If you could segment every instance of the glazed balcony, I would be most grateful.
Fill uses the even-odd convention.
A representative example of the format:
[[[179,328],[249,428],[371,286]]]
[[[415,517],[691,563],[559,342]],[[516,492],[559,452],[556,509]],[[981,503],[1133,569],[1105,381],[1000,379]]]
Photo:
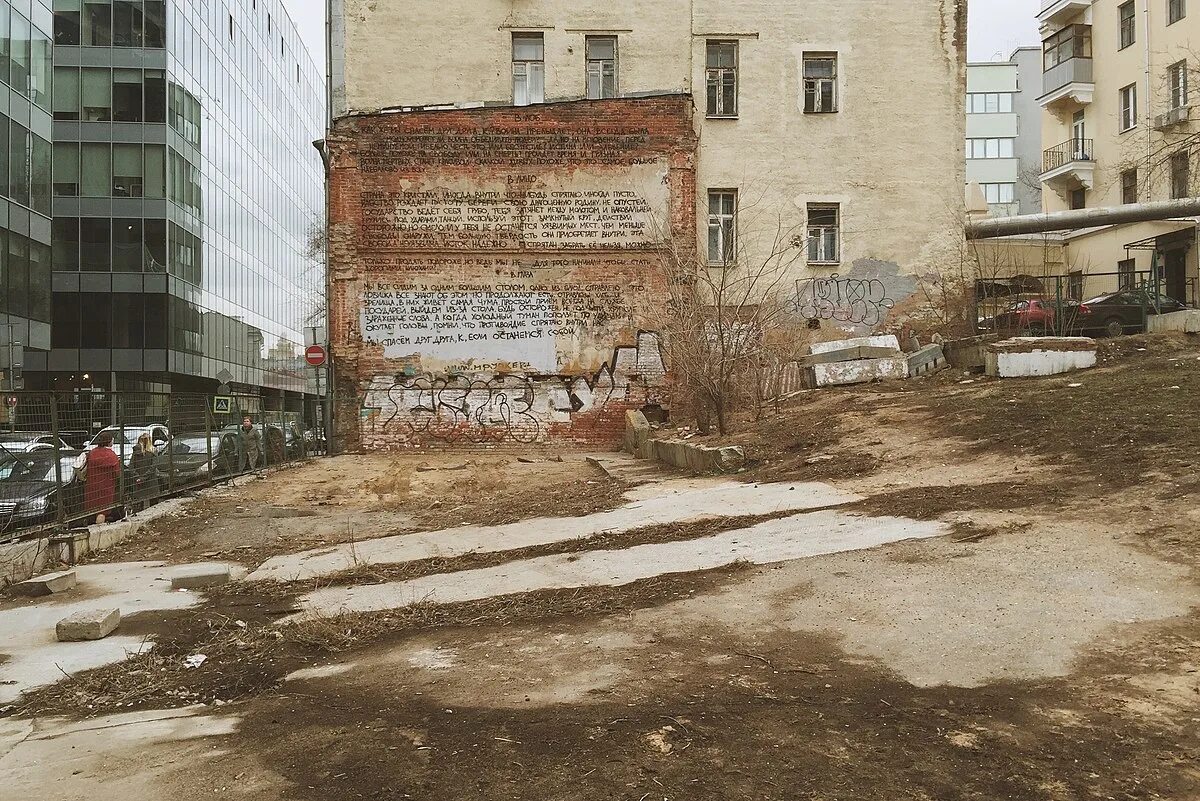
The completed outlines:
[[[1074,20],[1080,15],[1088,11],[1093,6],[1093,0],[1054,0],[1044,5],[1037,18],[1043,29],[1060,27],[1064,24]]]
[[[1043,75],[1043,94],[1037,101],[1045,109],[1058,113],[1090,104],[1093,100],[1095,89],[1093,74],[1093,60],[1089,57],[1072,57],[1060,62],[1046,70]]]

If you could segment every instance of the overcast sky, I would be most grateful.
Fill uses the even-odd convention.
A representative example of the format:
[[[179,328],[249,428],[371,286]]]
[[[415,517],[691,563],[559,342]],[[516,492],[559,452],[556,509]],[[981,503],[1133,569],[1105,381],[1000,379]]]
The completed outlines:
[[[1020,46],[1038,44],[1039,40],[1035,16],[1043,0],[969,0],[969,17],[968,58],[972,61],[1007,60],[1013,50]],[[325,0],[285,0],[292,17],[318,65],[324,65],[324,24]],[[877,0],[877,2],[908,2],[911,0]]]

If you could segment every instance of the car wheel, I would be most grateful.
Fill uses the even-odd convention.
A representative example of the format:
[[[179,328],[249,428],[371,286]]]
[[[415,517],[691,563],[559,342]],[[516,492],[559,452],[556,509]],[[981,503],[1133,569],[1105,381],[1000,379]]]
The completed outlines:
[[[1116,317],[1106,320],[1104,329],[1107,336],[1115,338],[1116,337],[1120,337],[1124,332],[1124,325],[1121,319]]]

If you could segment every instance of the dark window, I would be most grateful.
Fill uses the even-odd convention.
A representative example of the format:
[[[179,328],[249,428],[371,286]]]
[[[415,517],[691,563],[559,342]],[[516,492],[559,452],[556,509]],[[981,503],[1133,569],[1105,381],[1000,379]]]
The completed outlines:
[[[141,219],[131,218],[114,218],[112,222],[113,232],[113,272],[140,272],[143,268],[143,225]]]
[[[1070,204],[1070,209],[1075,210],[1086,208],[1086,193],[1084,189],[1080,188],[1071,191],[1069,196]]]
[[[31,135],[31,209],[47,217],[51,216],[52,170],[52,146],[50,142],[35,135]]]
[[[166,221],[159,219],[145,219],[144,224],[145,256],[144,271],[149,272],[165,273],[167,269]]]
[[[29,245],[29,315],[32,319],[51,322],[52,274],[50,246],[39,243],[30,240]]]
[[[112,295],[105,293],[80,293],[80,313],[81,325],[80,348],[107,348],[111,346],[110,318],[112,303]]]
[[[111,231],[109,218],[82,218],[80,222],[81,256],[81,270],[106,272],[111,270]]]
[[[1184,150],[1172,155],[1170,163],[1170,177],[1171,199],[1179,199],[1189,197],[1191,181],[1190,176],[1190,159],[1188,150]]]
[[[811,54],[805,53],[803,57],[804,82],[804,113],[835,113],[838,109],[837,78],[837,54]]]
[[[144,27],[141,1],[131,2],[127,0],[113,0],[113,26],[112,37],[114,46],[123,47],[142,47],[144,40]]]
[[[53,293],[53,324],[51,330],[51,343],[53,348],[78,348],[80,344],[81,325],[80,314],[80,295],[76,293]]]
[[[107,0],[103,2],[84,2],[82,41],[84,46],[94,46],[109,47],[112,43],[112,5]]]
[[[1138,202],[1138,170],[1136,168],[1124,171],[1121,175],[1122,199],[1122,204],[1130,204]]]
[[[1119,288],[1123,290],[1132,289],[1135,283],[1135,277],[1136,259],[1126,259],[1118,262],[1118,268]]]
[[[736,117],[738,113],[738,43],[734,41],[709,41],[706,45],[706,67],[707,117]]]
[[[1119,21],[1119,49],[1127,48],[1136,42],[1136,32],[1135,3],[1131,0],[1118,7]]]
[[[145,47],[150,48],[163,48],[165,44],[165,13],[163,0],[145,0],[144,7],[144,19],[145,31],[144,35]]]
[[[7,295],[10,310],[17,310],[23,314],[28,307],[29,265],[29,255],[28,240],[24,237],[10,232],[8,236],[8,255],[7,262],[8,270]]]
[[[142,71],[131,69],[115,69],[113,73],[112,96],[112,117],[113,121],[134,122],[140,122],[143,118],[143,96]]]
[[[808,249],[807,258],[810,263],[822,263],[831,264],[840,262],[840,206],[836,204],[810,204],[807,209]]]
[[[29,132],[22,126],[15,122],[10,122],[9,147],[9,197],[20,204],[28,206],[30,202],[30,194],[29,190],[30,176]]]
[[[168,326],[167,301],[168,295],[161,294],[143,295],[145,320],[144,325],[144,348],[163,349],[168,347]]]
[[[112,297],[112,348],[145,348],[144,326],[145,322],[145,297],[139,293],[114,293]]]
[[[1044,70],[1048,71],[1058,64],[1073,58],[1092,58],[1091,27],[1086,25],[1071,25],[1048,38],[1043,44],[1044,58]]]
[[[1084,273],[1081,271],[1071,271],[1068,276],[1068,285],[1067,290],[1069,299],[1079,301],[1083,300],[1084,278]]]
[[[52,222],[53,266],[55,270],[74,271],[79,269],[79,219],[74,217],[55,217]]]
[[[1186,0],[1168,0],[1168,25],[1178,22],[1186,16]]]
[[[146,70],[144,80],[145,104],[145,122],[162,123],[166,122],[166,83],[163,72],[159,70]]]
[[[55,10],[54,15],[54,34],[55,44],[64,45],[80,45],[81,41],[80,12],[77,8],[73,10]]]

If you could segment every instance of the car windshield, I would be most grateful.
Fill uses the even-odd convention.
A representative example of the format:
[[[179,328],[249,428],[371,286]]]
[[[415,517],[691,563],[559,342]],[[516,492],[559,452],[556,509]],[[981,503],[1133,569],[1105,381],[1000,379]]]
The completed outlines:
[[[51,454],[47,456],[33,456],[22,458],[0,460],[0,482],[56,481],[55,460]],[[73,458],[60,459],[62,474],[63,483],[69,482],[73,476]]]
[[[196,437],[175,438],[170,449],[172,453],[179,455],[198,454],[207,454],[211,444],[211,452],[215,454],[219,451],[220,441],[218,437],[206,438],[202,436]]]

